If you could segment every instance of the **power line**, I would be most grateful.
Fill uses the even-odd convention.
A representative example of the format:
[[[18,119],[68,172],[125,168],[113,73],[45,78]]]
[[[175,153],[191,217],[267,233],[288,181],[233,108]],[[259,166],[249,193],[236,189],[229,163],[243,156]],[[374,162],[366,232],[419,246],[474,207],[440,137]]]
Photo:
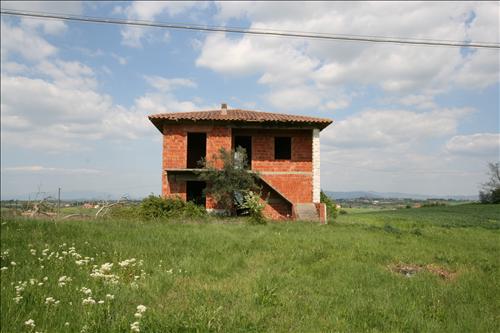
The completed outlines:
[[[420,39],[396,38],[389,37],[371,36],[347,35],[293,31],[254,29],[248,29],[244,28],[186,24],[135,20],[99,17],[80,16],[41,12],[22,11],[6,9],[1,9],[0,14],[5,15],[47,19],[54,19],[92,23],[123,25],[172,29],[212,32],[220,32],[244,34],[280,37],[290,37],[310,39],[361,42],[385,43],[415,45],[436,46],[462,47],[500,49],[500,44],[491,42],[475,42]]]

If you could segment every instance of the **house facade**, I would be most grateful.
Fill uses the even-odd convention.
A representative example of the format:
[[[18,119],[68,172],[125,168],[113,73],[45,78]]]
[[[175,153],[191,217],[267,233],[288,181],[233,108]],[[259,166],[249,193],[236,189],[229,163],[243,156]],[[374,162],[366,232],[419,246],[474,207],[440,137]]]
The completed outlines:
[[[331,119],[234,109],[228,109],[226,104],[222,104],[221,109],[217,110],[158,114],[149,116],[150,120],[163,135],[162,182],[162,193],[164,197],[175,196],[204,205],[208,211],[216,211],[221,209],[209,195],[205,196],[203,190],[208,185],[198,180],[195,172],[200,168],[198,161],[202,158],[209,160],[219,153],[219,149],[234,150],[238,147],[244,148],[248,156],[248,170],[258,173],[263,198],[268,198],[264,213],[270,219],[305,219],[326,221],[326,209],[320,202],[320,131],[331,123]],[[221,162],[217,161],[215,167],[222,167]]]

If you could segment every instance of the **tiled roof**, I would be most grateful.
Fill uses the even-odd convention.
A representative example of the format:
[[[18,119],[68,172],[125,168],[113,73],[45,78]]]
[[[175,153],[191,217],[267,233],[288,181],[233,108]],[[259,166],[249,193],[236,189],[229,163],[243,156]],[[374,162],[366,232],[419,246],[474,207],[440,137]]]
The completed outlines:
[[[197,111],[191,112],[169,113],[155,114],[149,116],[150,121],[161,130],[160,122],[165,121],[173,122],[178,121],[207,121],[240,122],[271,124],[290,124],[291,126],[303,124],[313,124],[318,126],[318,128],[323,129],[333,122],[330,119],[277,113],[273,113],[238,109],[227,109],[226,113],[221,110]]]

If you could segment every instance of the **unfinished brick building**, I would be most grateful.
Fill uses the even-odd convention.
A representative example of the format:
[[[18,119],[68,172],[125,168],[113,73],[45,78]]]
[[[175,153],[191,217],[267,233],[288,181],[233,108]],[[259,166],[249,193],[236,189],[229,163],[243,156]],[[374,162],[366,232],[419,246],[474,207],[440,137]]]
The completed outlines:
[[[149,116],[150,121],[156,126],[163,136],[162,196],[178,196],[185,200],[190,200],[205,206],[208,211],[216,211],[221,208],[209,196],[205,197],[203,190],[207,185],[198,180],[195,171],[199,169],[198,161],[202,158],[210,159],[223,147],[227,150],[235,149],[239,146],[246,150],[249,162],[248,169],[258,172],[263,194],[269,200],[264,212],[267,217],[274,219],[305,219],[326,221],[326,209],[320,202],[320,131],[332,123],[330,119],[233,109],[229,109],[223,103],[220,110],[157,114]]]

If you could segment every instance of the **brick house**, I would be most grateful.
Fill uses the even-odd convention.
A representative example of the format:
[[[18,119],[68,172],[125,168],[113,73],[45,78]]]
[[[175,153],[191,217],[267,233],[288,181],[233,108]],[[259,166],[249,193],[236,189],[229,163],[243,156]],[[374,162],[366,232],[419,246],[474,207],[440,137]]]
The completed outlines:
[[[220,110],[155,114],[148,117],[163,135],[162,190],[163,197],[178,196],[185,200],[190,200],[205,206],[208,211],[216,211],[220,209],[215,201],[209,196],[205,197],[203,190],[207,185],[198,180],[194,172],[199,168],[198,161],[203,157],[209,159],[218,153],[221,147],[230,150],[240,146],[246,150],[249,163],[248,168],[258,173],[263,196],[269,199],[264,211],[266,216],[273,219],[306,219],[326,221],[326,209],[320,202],[320,131],[332,123],[331,119],[234,109],[229,109],[223,103]]]

